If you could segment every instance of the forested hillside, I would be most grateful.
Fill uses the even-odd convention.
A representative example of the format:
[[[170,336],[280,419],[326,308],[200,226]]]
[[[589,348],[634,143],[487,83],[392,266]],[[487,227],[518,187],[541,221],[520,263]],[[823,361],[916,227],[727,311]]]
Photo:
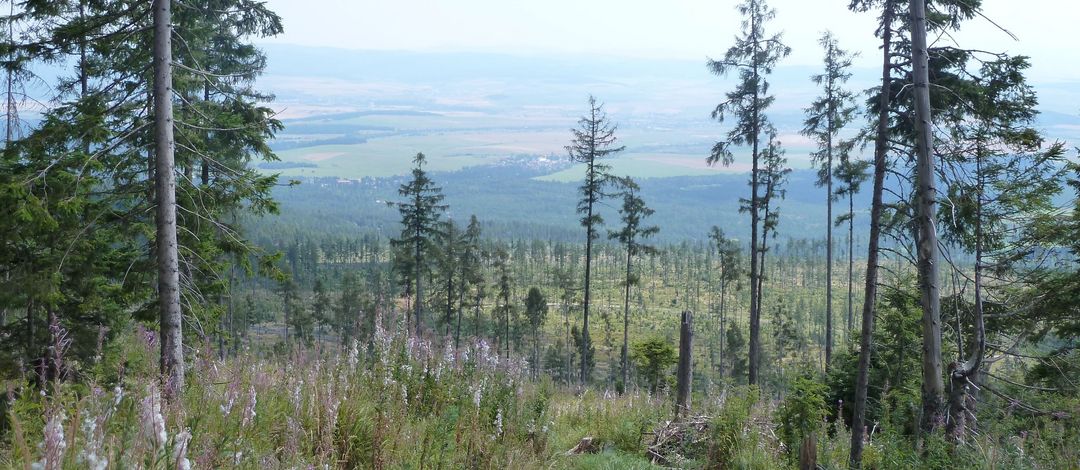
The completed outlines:
[[[263,43],[283,33],[290,20],[258,0],[18,0],[0,11],[5,134],[0,173],[0,468],[754,468],[1080,468],[1080,151],[1069,142],[1077,116],[1040,112],[1040,91],[1069,98],[1069,90],[1030,84],[1031,59],[954,39],[975,23],[1012,35],[985,11],[990,0],[852,0],[841,5],[876,22],[863,39],[878,46],[877,69],[856,66],[855,47],[828,30],[814,43],[791,43],[780,30],[783,13],[764,0],[729,1],[740,23],[692,70],[678,60],[559,59],[443,52],[351,52]],[[813,68],[784,66],[796,48],[813,48],[822,60]],[[610,12],[613,18],[636,18],[627,3]]]

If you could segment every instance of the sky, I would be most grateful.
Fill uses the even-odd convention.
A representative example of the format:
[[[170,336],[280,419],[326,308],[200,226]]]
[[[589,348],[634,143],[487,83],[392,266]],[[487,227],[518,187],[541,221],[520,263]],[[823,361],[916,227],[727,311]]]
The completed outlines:
[[[701,60],[722,55],[739,29],[741,19],[735,10],[736,0],[368,0],[267,0],[268,5],[285,19],[285,33],[269,42],[353,49],[505,53],[529,55],[573,55]],[[983,0],[983,14],[992,21],[980,17],[968,22],[956,36],[936,39],[968,48],[1028,55],[1033,59],[1029,79],[1040,82],[1080,82],[1080,55],[1072,38],[1076,21],[1080,16],[1080,2],[1072,0]],[[880,63],[873,36],[875,15],[847,11],[848,0],[773,0],[769,3],[778,12],[771,31],[783,31],[785,42],[794,49],[785,65],[818,65],[822,59],[817,40],[825,29],[832,30],[843,46],[861,53],[856,65],[872,67]],[[1005,28],[1019,39],[1013,39],[992,23]]]

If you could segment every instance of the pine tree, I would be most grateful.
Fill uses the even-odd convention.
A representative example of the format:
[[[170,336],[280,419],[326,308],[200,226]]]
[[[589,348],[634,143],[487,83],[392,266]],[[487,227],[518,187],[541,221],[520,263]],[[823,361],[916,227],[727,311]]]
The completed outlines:
[[[170,387],[182,386],[175,366],[182,357],[179,311],[203,324],[217,324],[227,280],[216,274],[231,272],[230,263],[247,264],[252,248],[232,223],[238,212],[267,212],[276,209],[268,194],[277,177],[261,175],[245,166],[250,157],[273,159],[265,142],[279,126],[267,108],[249,100],[244,113],[204,111],[196,118],[181,105],[169,114],[165,106],[181,100],[189,88],[207,81],[221,86],[220,100],[242,101],[222,76],[200,66],[192,51],[205,49],[201,43],[185,42],[186,47],[162,47],[166,28],[178,42],[191,37],[197,21],[213,23],[212,28],[232,38],[232,43],[258,54],[245,38],[279,33],[281,22],[260,3],[243,0],[222,3],[221,14],[203,18],[170,9],[170,22],[156,22],[171,3],[61,1],[24,3],[20,17],[32,25],[7,51],[23,65],[39,62],[70,63],[74,72],[58,76],[51,106],[27,135],[7,148],[9,162],[18,162],[18,171],[40,175],[17,210],[35,210],[55,228],[15,251],[47,243],[57,248],[34,258],[41,264],[25,266],[27,276],[12,280],[20,283],[37,277],[30,273],[57,272],[52,281],[27,290],[27,338],[35,338],[40,312],[66,325],[76,340],[76,356],[86,343],[95,344],[99,324],[119,333],[130,319],[165,321],[162,342]],[[212,152],[238,158],[225,177],[195,189],[183,171],[186,154]],[[163,245],[173,245],[162,254],[154,245],[155,209],[175,212],[176,238],[156,237]],[[153,150],[159,141],[172,146],[174,175],[158,175]],[[242,61],[244,78],[228,82],[250,84],[263,68],[262,61]],[[152,82],[166,71],[173,76],[167,82],[168,93],[155,93],[170,103],[155,103]],[[216,129],[196,143],[189,142],[183,129],[193,127]],[[176,188],[174,201],[158,204],[157,199],[169,196],[152,187],[159,181]],[[167,131],[152,122],[157,109],[171,115]],[[167,285],[164,301],[149,287],[159,281]],[[166,261],[165,276],[153,276],[157,262]],[[238,57],[239,50],[223,48],[222,57]],[[254,27],[236,28],[238,15]],[[54,237],[68,241],[68,247],[48,240]],[[167,255],[174,248],[177,253],[174,266]],[[51,206],[54,196],[67,207]],[[171,60],[159,60],[168,51]]]
[[[629,176],[619,179],[622,194],[623,204],[619,211],[624,226],[618,231],[609,231],[609,239],[617,239],[626,248],[626,267],[624,281],[623,341],[621,353],[622,383],[624,387],[629,386],[629,364],[628,339],[631,287],[639,282],[639,277],[633,271],[632,262],[635,256],[652,254],[656,251],[654,247],[644,244],[644,240],[659,232],[659,227],[643,225],[646,218],[654,214],[654,210],[646,206],[644,201],[638,194],[640,188]]]
[[[617,127],[609,121],[603,107],[594,97],[589,96],[589,113],[578,120],[579,127],[571,130],[573,137],[571,143],[566,149],[572,161],[585,164],[585,179],[579,190],[581,197],[578,203],[577,212],[582,215],[581,224],[586,230],[583,311],[580,347],[581,355],[590,359],[581,361],[581,372],[580,379],[583,384],[588,382],[591,371],[591,358],[593,347],[589,332],[589,322],[591,291],[591,267],[593,256],[593,243],[599,236],[599,227],[603,225],[603,218],[597,211],[597,206],[607,195],[605,190],[611,184],[610,167],[601,160],[621,151],[626,147],[616,146],[617,140],[615,133]]]
[[[911,30],[909,4],[898,0],[853,0],[849,7],[856,11],[881,10],[877,33],[882,42],[882,85],[874,91],[868,103],[868,115],[876,116],[874,128],[868,132],[874,142],[874,172],[866,278],[860,344],[859,372],[856,381],[855,411],[852,423],[852,442],[849,465],[854,469],[861,465],[866,404],[866,388],[868,381],[875,305],[877,293],[880,241],[883,229],[901,229],[896,238],[903,239],[915,224],[911,201],[902,201],[887,208],[883,200],[885,174],[891,170],[893,174],[904,175],[904,169],[890,163],[890,153],[902,153],[893,157],[910,157],[916,154],[914,90],[911,81],[913,74],[911,57],[912,45],[904,33]],[[981,2],[977,0],[942,0],[931,5],[932,26],[940,31],[959,29],[960,22],[977,14]],[[943,382],[939,379],[923,383],[932,391],[924,394],[923,430],[931,428],[941,421],[939,386]],[[933,64],[938,67],[952,63],[946,55],[960,51],[953,49],[947,52]],[[940,343],[940,335],[928,328],[924,341]],[[886,208],[892,211],[890,225],[884,226]],[[928,370],[935,368],[932,355],[927,355]],[[933,313],[928,311],[927,319],[932,319]],[[922,24],[927,24],[923,14]],[[938,96],[950,94],[946,91]]]
[[[1013,294],[1017,289],[995,280],[1010,279],[1012,284],[1026,285],[1028,260],[1039,258],[1043,245],[1037,236],[1028,236],[1032,221],[1047,218],[1059,212],[1054,200],[1061,192],[1067,165],[1062,142],[1044,145],[1044,139],[1034,127],[1038,99],[1023,75],[1029,66],[1027,58],[994,55],[989,59],[972,55],[971,61],[980,65],[978,69],[960,75],[966,77],[966,87],[954,83],[951,88],[966,106],[941,115],[939,123],[950,131],[937,147],[946,174],[950,175],[944,182],[948,193],[936,218],[946,222],[941,233],[944,241],[974,255],[974,269],[970,279],[973,290],[973,300],[955,298],[956,314],[957,359],[949,369],[947,434],[962,443],[968,432],[967,419],[974,411],[968,407],[970,384],[985,388],[977,375],[985,362],[989,342],[1005,343],[1006,332],[987,331],[984,310],[1019,311],[1029,307],[1028,302],[1018,303]],[[971,327],[967,342],[962,327],[967,324]],[[957,65],[961,72],[968,67],[965,62]],[[995,352],[1008,355],[1008,350]]]
[[[720,356],[719,361],[720,365],[719,376],[724,377],[724,366],[726,349],[725,342],[727,335],[726,301],[729,285],[739,279],[740,273],[739,267],[742,263],[737,242],[727,237],[721,228],[713,226],[710,232],[709,237],[713,244],[719,259],[720,274],[719,272],[720,292],[719,318]]]
[[[833,189],[834,155],[845,161],[854,141],[839,140],[839,133],[855,116],[854,95],[842,87],[851,76],[850,70],[853,54],[839,48],[837,40],[830,32],[825,32],[819,41],[825,52],[823,73],[812,76],[812,81],[822,87],[823,94],[812,102],[805,112],[807,116],[802,133],[816,141],[818,150],[811,154],[812,163],[819,167],[817,185],[826,187],[827,218],[826,229],[826,315],[825,342],[825,364],[827,369],[832,361],[833,340],[833,203],[835,196]]]
[[[733,71],[738,73],[740,82],[733,91],[727,93],[727,99],[713,110],[712,117],[723,123],[728,117],[735,120],[734,126],[727,134],[727,139],[716,144],[707,160],[710,165],[718,163],[729,165],[734,161],[731,145],[751,146],[752,169],[750,181],[751,191],[749,210],[751,220],[750,265],[751,303],[750,307],[749,384],[757,384],[760,362],[760,285],[762,252],[759,239],[762,219],[761,182],[762,139],[768,132],[770,125],[765,112],[775,99],[769,94],[767,78],[780,59],[790,54],[790,48],[783,44],[781,35],[768,36],[765,31],[766,24],[775,17],[775,13],[764,0],[746,0],[736,8],[744,18],[741,32],[722,60],[708,60],[708,67],[715,75],[726,76]]]
[[[464,313],[466,298],[471,290],[482,292],[483,275],[482,268],[482,250],[480,245],[481,231],[480,224],[476,216],[472,215],[461,241],[461,254],[458,265],[460,284],[458,304],[459,308],[454,336],[455,347],[459,347],[462,317]],[[475,303],[474,307],[479,313],[481,294],[473,298]]]
[[[465,269],[464,253],[465,249],[463,235],[452,219],[443,223],[438,244],[438,267],[439,277],[442,281],[445,333],[446,337],[450,337],[455,315],[460,316],[460,301],[463,295],[458,292],[464,289],[464,278],[458,275]]]
[[[340,280],[337,300],[333,306],[335,318],[332,325],[334,330],[340,337],[342,346],[348,346],[350,342],[357,339],[357,326],[360,322],[361,300],[361,289],[356,275],[351,271],[346,271]]]
[[[406,292],[411,291],[414,300],[413,304],[414,326],[417,335],[422,331],[424,294],[422,289],[424,277],[429,274],[428,256],[436,251],[436,240],[442,233],[439,218],[448,206],[441,203],[444,197],[440,189],[427,175],[423,168],[426,158],[423,153],[418,153],[413,160],[412,180],[399,186],[398,194],[406,198],[405,202],[390,203],[398,208],[401,218],[402,231],[399,238],[392,240],[392,244],[399,249],[395,262],[406,265],[409,276],[406,280]]]
[[[528,291],[525,302],[525,310],[529,325],[532,332],[533,346],[533,351],[531,364],[533,368],[534,380],[539,372],[539,354],[542,328],[547,319],[548,308],[547,300],[538,287],[531,287]]]
[[[841,154],[839,163],[836,168],[834,176],[840,185],[835,192],[837,198],[848,197],[848,212],[836,218],[835,223],[838,226],[846,222],[848,226],[848,233],[847,240],[848,244],[847,283],[848,290],[847,295],[847,313],[845,327],[845,332],[849,332],[853,329],[854,309],[854,230],[854,196],[860,192],[861,186],[869,177],[868,171],[871,165],[871,161],[851,159],[849,154]]]
[[[314,322],[318,327],[320,332],[325,330],[325,327],[333,324],[331,312],[333,307],[330,295],[323,278],[317,278],[313,287],[313,294],[312,313]],[[322,333],[319,333],[319,340],[322,341]]]
[[[511,318],[514,308],[512,301],[512,283],[509,264],[510,260],[509,252],[505,248],[500,246],[496,251],[494,257],[498,289],[495,314],[497,331],[496,336],[501,338],[501,345],[505,352],[505,357],[509,359],[511,343],[513,339],[511,332]],[[502,327],[500,333],[499,331],[500,322]]]
[[[758,286],[757,293],[757,306],[762,306],[765,258],[769,250],[768,239],[776,237],[779,220],[779,209],[777,201],[785,198],[786,191],[783,187],[791,170],[787,165],[785,153],[776,137],[775,130],[770,129],[768,144],[763,154],[763,167],[761,171],[761,184],[764,190],[760,200],[762,209],[762,222],[761,239],[759,243],[759,262],[762,270],[757,279]],[[745,209],[749,210],[748,205],[743,205]]]
[[[874,148],[874,177],[868,241],[868,252],[860,335],[860,347],[852,423],[851,448],[849,455],[849,467],[853,469],[861,468],[864,441],[867,389],[869,382],[871,351],[877,295],[878,274],[883,206],[884,181],[887,170],[887,155],[889,151],[890,112],[893,106],[892,98],[893,76],[893,59],[896,54],[894,36],[895,23],[900,16],[900,0],[853,0],[849,7],[853,10],[867,11],[879,5],[882,11],[877,32],[882,42],[883,65],[881,85],[868,110],[877,118],[873,132]]]

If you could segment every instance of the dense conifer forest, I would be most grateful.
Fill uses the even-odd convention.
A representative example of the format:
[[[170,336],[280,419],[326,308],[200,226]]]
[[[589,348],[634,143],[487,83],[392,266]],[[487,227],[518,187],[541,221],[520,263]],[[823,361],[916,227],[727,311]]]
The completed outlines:
[[[617,108],[586,90],[554,156],[508,154],[497,162],[446,169],[420,149],[394,157],[410,171],[390,176],[282,176],[285,170],[323,169],[320,161],[282,161],[277,154],[311,146],[349,146],[379,139],[315,119],[293,121],[319,130],[310,142],[281,138],[288,128],[259,80],[273,59],[256,44],[281,34],[289,21],[258,0],[12,0],[0,12],[5,135],[0,168],[0,468],[116,468],[873,468],[1080,468],[1080,169],[1077,149],[1037,126],[1039,98],[1028,77],[1030,58],[940,42],[975,22],[997,23],[983,14],[983,0],[849,0],[848,8],[877,22],[864,36],[879,47],[871,89],[855,87],[852,46],[826,30],[816,44],[788,44],[767,0],[729,0],[741,28],[726,32],[699,72],[715,79],[721,101],[700,106],[714,122],[714,145],[697,162],[715,168],[746,168],[716,176],[623,175],[615,163],[627,150]],[[778,92],[769,84],[794,47],[817,48],[821,58],[797,133],[809,143],[811,168],[792,168],[785,125],[772,117]],[[391,120],[430,113],[392,109],[344,116]],[[570,168],[574,181],[543,179]],[[364,129],[389,133],[391,124]]]

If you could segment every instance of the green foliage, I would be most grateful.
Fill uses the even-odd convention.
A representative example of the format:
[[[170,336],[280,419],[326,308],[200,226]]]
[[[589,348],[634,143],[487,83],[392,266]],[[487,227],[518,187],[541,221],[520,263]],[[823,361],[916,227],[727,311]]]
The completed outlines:
[[[444,196],[441,189],[431,179],[423,168],[427,157],[422,153],[417,153],[413,160],[412,178],[407,182],[400,185],[397,193],[406,200],[390,204],[397,208],[401,218],[401,231],[399,237],[391,240],[391,244],[396,248],[394,262],[395,270],[399,273],[406,295],[414,295],[414,325],[417,331],[421,331],[423,319],[423,309],[424,297],[422,281],[430,274],[431,269],[429,257],[437,253],[437,239],[442,233],[441,216],[448,206],[442,203]]]
[[[910,294],[914,290],[889,288],[883,294],[877,308],[878,319],[875,323],[874,342],[868,386],[866,423],[878,422],[904,435],[915,435],[920,398],[921,370],[921,312],[917,298]],[[830,406],[842,405],[843,421],[850,422],[854,405],[854,387],[859,352],[853,349],[847,353],[838,356],[826,379],[829,391],[828,398]]]
[[[731,361],[731,377],[735,379],[736,383],[742,383],[746,375],[748,365],[745,351],[746,341],[742,333],[742,329],[732,322],[725,333],[726,337],[726,342],[725,344],[726,352],[725,356]]]
[[[807,374],[802,374],[795,380],[780,406],[777,416],[780,423],[778,430],[779,437],[786,446],[789,457],[797,459],[800,446],[804,440],[819,432],[823,428],[825,415],[829,412],[824,398],[828,391],[826,385]]]
[[[709,468],[727,468],[735,459],[748,440],[747,432],[752,407],[757,404],[758,396],[758,390],[754,387],[739,389],[729,394],[727,399],[720,411],[710,423],[710,446],[708,454]]]
[[[151,43],[150,4],[136,1],[95,2],[30,1],[11,6],[17,28],[3,46],[16,78],[25,70],[56,71],[56,76],[39,77],[50,85],[47,96],[37,98],[50,104],[35,123],[9,135],[0,163],[0,267],[4,272],[0,309],[17,308],[25,312],[23,324],[4,337],[1,362],[31,364],[43,355],[52,319],[71,331],[72,355],[88,359],[98,347],[98,328],[107,327],[106,344],[133,319],[156,319],[157,292],[153,288],[153,170],[148,170],[146,148],[153,148],[150,99]],[[254,89],[254,83],[265,67],[265,57],[249,40],[281,33],[281,19],[260,2],[248,0],[195,0],[176,10],[171,22],[176,36],[185,39],[173,52],[178,223],[185,314],[192,324],[203,324],[209,334],[224,310],[220,302],[228,286],[225,274],[237,269],[250,270],[250,263],[263,255],[248,242],[237,224],[239,215],[275,213],[278,207],[269,194],[277,179],[248,167],[253,160],[276,161],[267,144],[282,127],[267,104],[273,98]],[[3,367],[3,375],[10,377],[17,367]],[[22,104],[15,101],[9,110],[17,113]]]
[[[670,374],[670,369],[678,360],[677,354],[670,342],[662,338],[654,338],[649,340],[634,343],[631,348],[630,356],[640,375],[648,385],[650,393],[655,394],[659,392],[666,383],[666,379]]]

